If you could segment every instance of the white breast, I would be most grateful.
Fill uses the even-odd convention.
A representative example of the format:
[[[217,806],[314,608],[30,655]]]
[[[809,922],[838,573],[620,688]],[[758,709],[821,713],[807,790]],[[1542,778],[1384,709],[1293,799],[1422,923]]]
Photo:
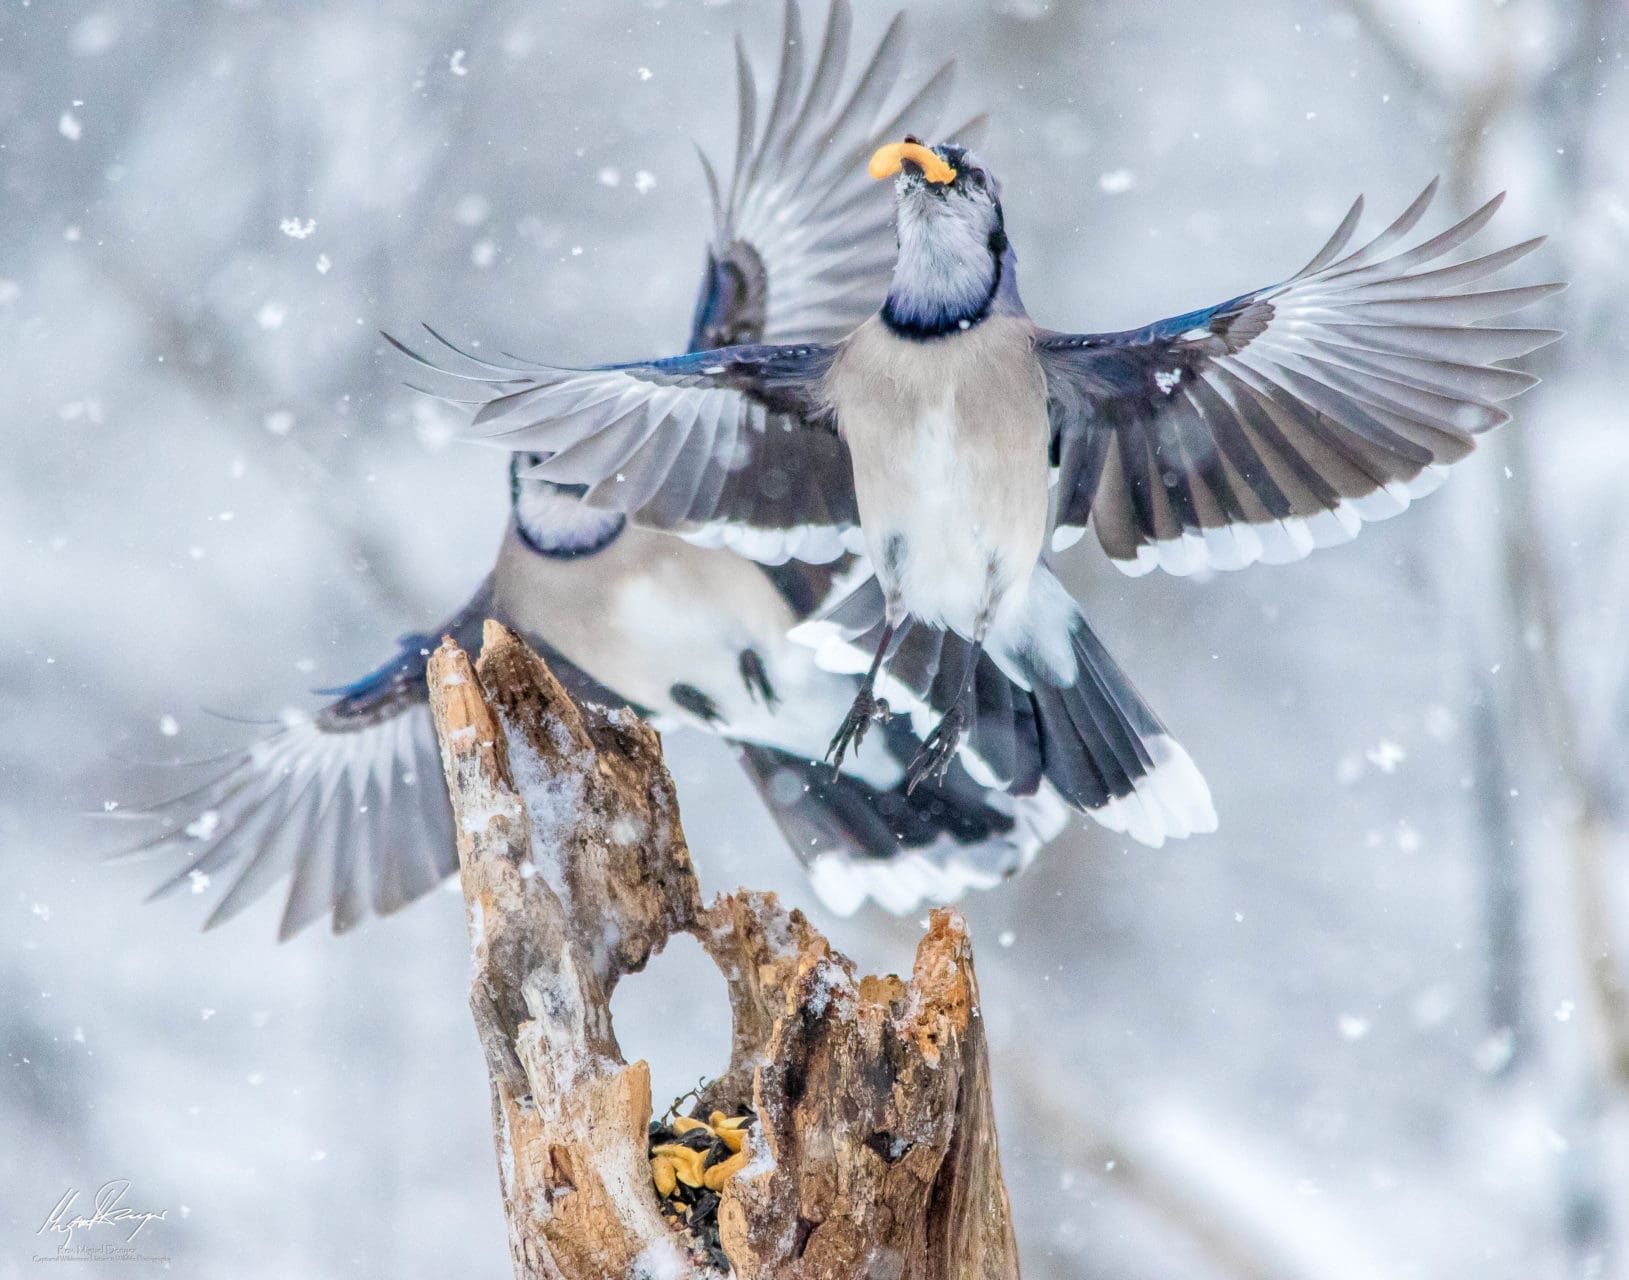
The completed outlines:
[[[1047,424],[1044,376],[1033,354],[1033,326],[1018,317],[994,317],[968,331],[930,342],[903,341],[874,318],[847,340],[827,386],[854,461],[857,496],[868,547],[884,583],[915,617],[971,635],[982,609],[998,605],[1013,585],[1027,580],[1040,552],[1047,510]]]
[[[603,552],[578,559],[550,559],[531,552],[511,531],[501,551],[495,585],[497,607],[518,626],[548,643],[615,694],[676,722],[697,724],[694,714],[672,697],[673,685],[690,685],[714,703],[721,721],[705,727],[813,759],[822,756],[854,693],[853,682],[819,668],[810,650],[787,639],[796,618],[762,569],[728,551],[697,548],[676,537],[630,528]],[[740,670],[741,653],[750,647],[762,660],[779,702],[774,707],[750,690]],[[882,752],[867,752],[854,771],[885,788],[897,781],[899,767]]]

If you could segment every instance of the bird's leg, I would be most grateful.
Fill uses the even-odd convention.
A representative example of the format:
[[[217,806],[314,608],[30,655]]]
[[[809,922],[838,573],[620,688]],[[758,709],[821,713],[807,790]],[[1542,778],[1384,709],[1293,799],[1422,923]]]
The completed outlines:
[[[738,662],[741,677],[750,697],[755,701],[761,701],[772,714],[778,707],[780,700],[779,695],[770,680],[767,668],[761,655],[754,648],[748,647],[741,651]]]
[[[912,794],[918,785],[926,779],[941,780],[955,757],[967,729],[969,717],[967,708],[972,694],[976,670],[982,654],[983,636],[972,643],[955,698],[917,752],[907,769],[907,794]]]
[[[987,570],[984,600],[976,618],[969,648],[956,695],[907,768],[906,775],[908,796],[925,779],[942,780],[961,745],[970,720],[968,705],[973,696],[977,670],[999,597],[1001,577],[999,564],[993,559]]]
[[[885,623],[882,635],[868,672],[853,702],[829,747],[825,757],[833,762],[834,778],[840,770],[845,754],[851,745],[857,752],[871,723],[885,718],[891,713],[887,702],[874,696],[875,681],[896,629],[896,624],[891,621]]]

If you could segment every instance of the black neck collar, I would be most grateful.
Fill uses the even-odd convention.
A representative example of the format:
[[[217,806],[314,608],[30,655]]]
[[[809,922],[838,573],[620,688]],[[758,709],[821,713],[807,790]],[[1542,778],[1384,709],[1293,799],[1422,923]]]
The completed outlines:
[[[989,316],[1003,281],[1005,255],[1008,245],[1003,225],[998,225],[990,234],[988,245],[993,265],[990,283],[983,298],[975,308],[965,312],[924,317],[902,314],[896,306],[892,292],[885,301],[880,313],[883,323],[897,336],[913,341],[926,341],[969,330],[981,323]]]

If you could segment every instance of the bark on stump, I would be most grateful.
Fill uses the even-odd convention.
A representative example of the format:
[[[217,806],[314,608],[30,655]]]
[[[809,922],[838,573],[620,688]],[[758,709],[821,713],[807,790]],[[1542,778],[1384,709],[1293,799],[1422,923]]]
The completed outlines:
[[[759,1119],[748,1139],[749,1165],[723,1187],[718,1214],[720,1242],[740,1279],[996,1280],[1019,1273],[991,1106],[988,1062],[967,930],[955,911],[934,911],[910,978],[860,977],[798,911],[786,912],[772,895],[741,891],[702,906],[658,736],[631,713],[577,705],[522,640],[489,621],[477,664],[448,639],[429,662],[431,700],[455,815],[473,963],[471,1007],[491,1078],[495,1138],[515,1272],[523,1280],[598,1280],[621,1276],[668,1280],[718,1274],[687,1236],[662,1220],[646,1154],[651,1105],[648,1067],[622,1060],[608,1009],[616,981],[646,964],[676,931],[694,934],[725,975],[735,1023],[730,1064],[701,1095],[701,1112],[748,1097]]]

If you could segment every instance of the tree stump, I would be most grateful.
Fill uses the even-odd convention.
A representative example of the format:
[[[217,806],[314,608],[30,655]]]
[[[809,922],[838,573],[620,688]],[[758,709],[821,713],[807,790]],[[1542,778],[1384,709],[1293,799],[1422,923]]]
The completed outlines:
[[[810,1280],[994,1280],[1019,1274],[1009,1207],[1000,1171],[988,1065],[969,939],[957,912],[934,911],[909,979],[859,976],[798,911],[786,912],[772,895],[741,891],[703,907],[657,734],[630,712],[577,705],[521,639],[488,621],[478,663],[447,639],[429,662],[430,695],[454,809],[472,957],[471,1007],[490,1076],[495,1140],[515,1271],[520,1280],[598,1280],[620,1276],[664,1280],[721,1275],[719,1250],[741,1280],[793,1277]],[[718,1190],[713,1248],[663,1217],[650,1159],[651,1086],[647,1064],[622,1060],[608,1006],[617,980],[642,968],[676,931],[694,934],[725,976],[735,1022],[730,1064],[697,1098],[695,1115],[752,1107],[738,1170]]]

